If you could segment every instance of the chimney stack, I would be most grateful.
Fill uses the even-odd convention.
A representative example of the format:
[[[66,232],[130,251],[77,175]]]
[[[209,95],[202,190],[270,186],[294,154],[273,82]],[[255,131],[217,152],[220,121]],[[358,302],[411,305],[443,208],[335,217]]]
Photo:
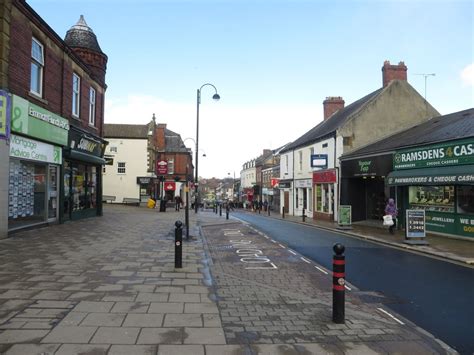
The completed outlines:
[[[326,120],[327,119],[337,111],[343,108],[345,103],[341,96],[337,96],[339,97],[325,97],[327,98],[323,101],[324,113],[324,120]]]
[[[404,62],[400,61],[398,65],[391,65],[389,60],[385,60],[382,68],[383,78],[383,87],[385,87],[393,80],[402,80],[407,81],[407,68]]]

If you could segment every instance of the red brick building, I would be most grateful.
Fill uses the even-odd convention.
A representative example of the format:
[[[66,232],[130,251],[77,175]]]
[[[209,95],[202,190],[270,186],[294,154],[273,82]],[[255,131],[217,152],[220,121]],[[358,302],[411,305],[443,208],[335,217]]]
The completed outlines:
[[[103,155],[106,143],[103,139],[105,80],[107,57],[101,50],[95,34],[82,17],[67,33],[63,40],[24,0],[4,0],[0,6],[0,98],[2,102],[0,120],[0,224],[0,237],[5,237],[7,233],[28,226],[62,222],[71,219],[101,215],[101,167],[104,162]]]

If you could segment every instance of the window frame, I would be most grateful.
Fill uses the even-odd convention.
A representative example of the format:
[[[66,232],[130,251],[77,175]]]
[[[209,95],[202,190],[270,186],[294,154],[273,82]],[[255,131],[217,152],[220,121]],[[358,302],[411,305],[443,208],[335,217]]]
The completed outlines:
[[[79,75],[75,73],[73,73],[72,82],[72,102],[71,100],[72,106],[72,116],[78,118],[79,118],[80,114],[80,93],[81,79]],[[77,89],[76,87],[76,83],[75,79],[77,79]]]
[[[37,96],[42,97],[43,93],[43,89],[44,67],[44,46],[39,40],[32,36],[31,53],[30,78],[30,92]],[[38,88],[33,88],[33,66],[38,67],[37,78],[38,82],[37,84]],[[41,58],[36,58],[33,54],[34,43],[39,46]],[[38,91],[35,90],[38,89]]]
[[[123,175],[126,174],[126,162],[117,162],[117,174]]]
[[[96,90],[92,87],[90,87],[89,94],[89,125],[95,127],[96,120]]]

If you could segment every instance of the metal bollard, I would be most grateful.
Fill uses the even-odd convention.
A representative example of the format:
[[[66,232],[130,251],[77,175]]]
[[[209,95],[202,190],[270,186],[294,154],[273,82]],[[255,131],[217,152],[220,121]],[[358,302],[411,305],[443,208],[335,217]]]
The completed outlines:
[[[183,223],[180,221],[176,221],[175,224],[175,268],[182,268],[182,231]]]
[[[226,220],[230,219],[229,218],[229,215],[230,209],[228,204],[226,207]]]
[[[218,206],[216,203],[215,208],[215,214],[219,213],[218,212]]]
[[[219,205],[219,216],[222,216],[222,205]]]
[[[337,242],[333,247],[335,254],[333,257],[333,322],[337,324],[341,324],[345,323],[345,257],[343,254],[345,250],[345,246]]]
[[[267,207],[268,216],[270,216],[270,206]]]
[[[285,208],[283,205],[282,210],[282,217],[284,220],[285,216]]]
[[[302,216],[302,222],[305,222],[306,215],[305,214],[305,210],[303,207]]]

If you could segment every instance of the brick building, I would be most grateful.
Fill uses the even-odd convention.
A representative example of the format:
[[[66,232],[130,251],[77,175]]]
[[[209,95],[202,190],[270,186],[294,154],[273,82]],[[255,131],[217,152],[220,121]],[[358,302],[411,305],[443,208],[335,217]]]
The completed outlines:
[[[104,97],[106,88],[105,79],[107,56],[102,52],[95,35],[82,16],[79,20],[67,33],[64,40],[23,0],[5,0],[0,3],[0,112],[0,232],[0,238],[17,229],[51,223],[58,223],[71,219],[101,215],[101,167],[104,162],[103,155],[106,143],[101,137],[103,133]]]

